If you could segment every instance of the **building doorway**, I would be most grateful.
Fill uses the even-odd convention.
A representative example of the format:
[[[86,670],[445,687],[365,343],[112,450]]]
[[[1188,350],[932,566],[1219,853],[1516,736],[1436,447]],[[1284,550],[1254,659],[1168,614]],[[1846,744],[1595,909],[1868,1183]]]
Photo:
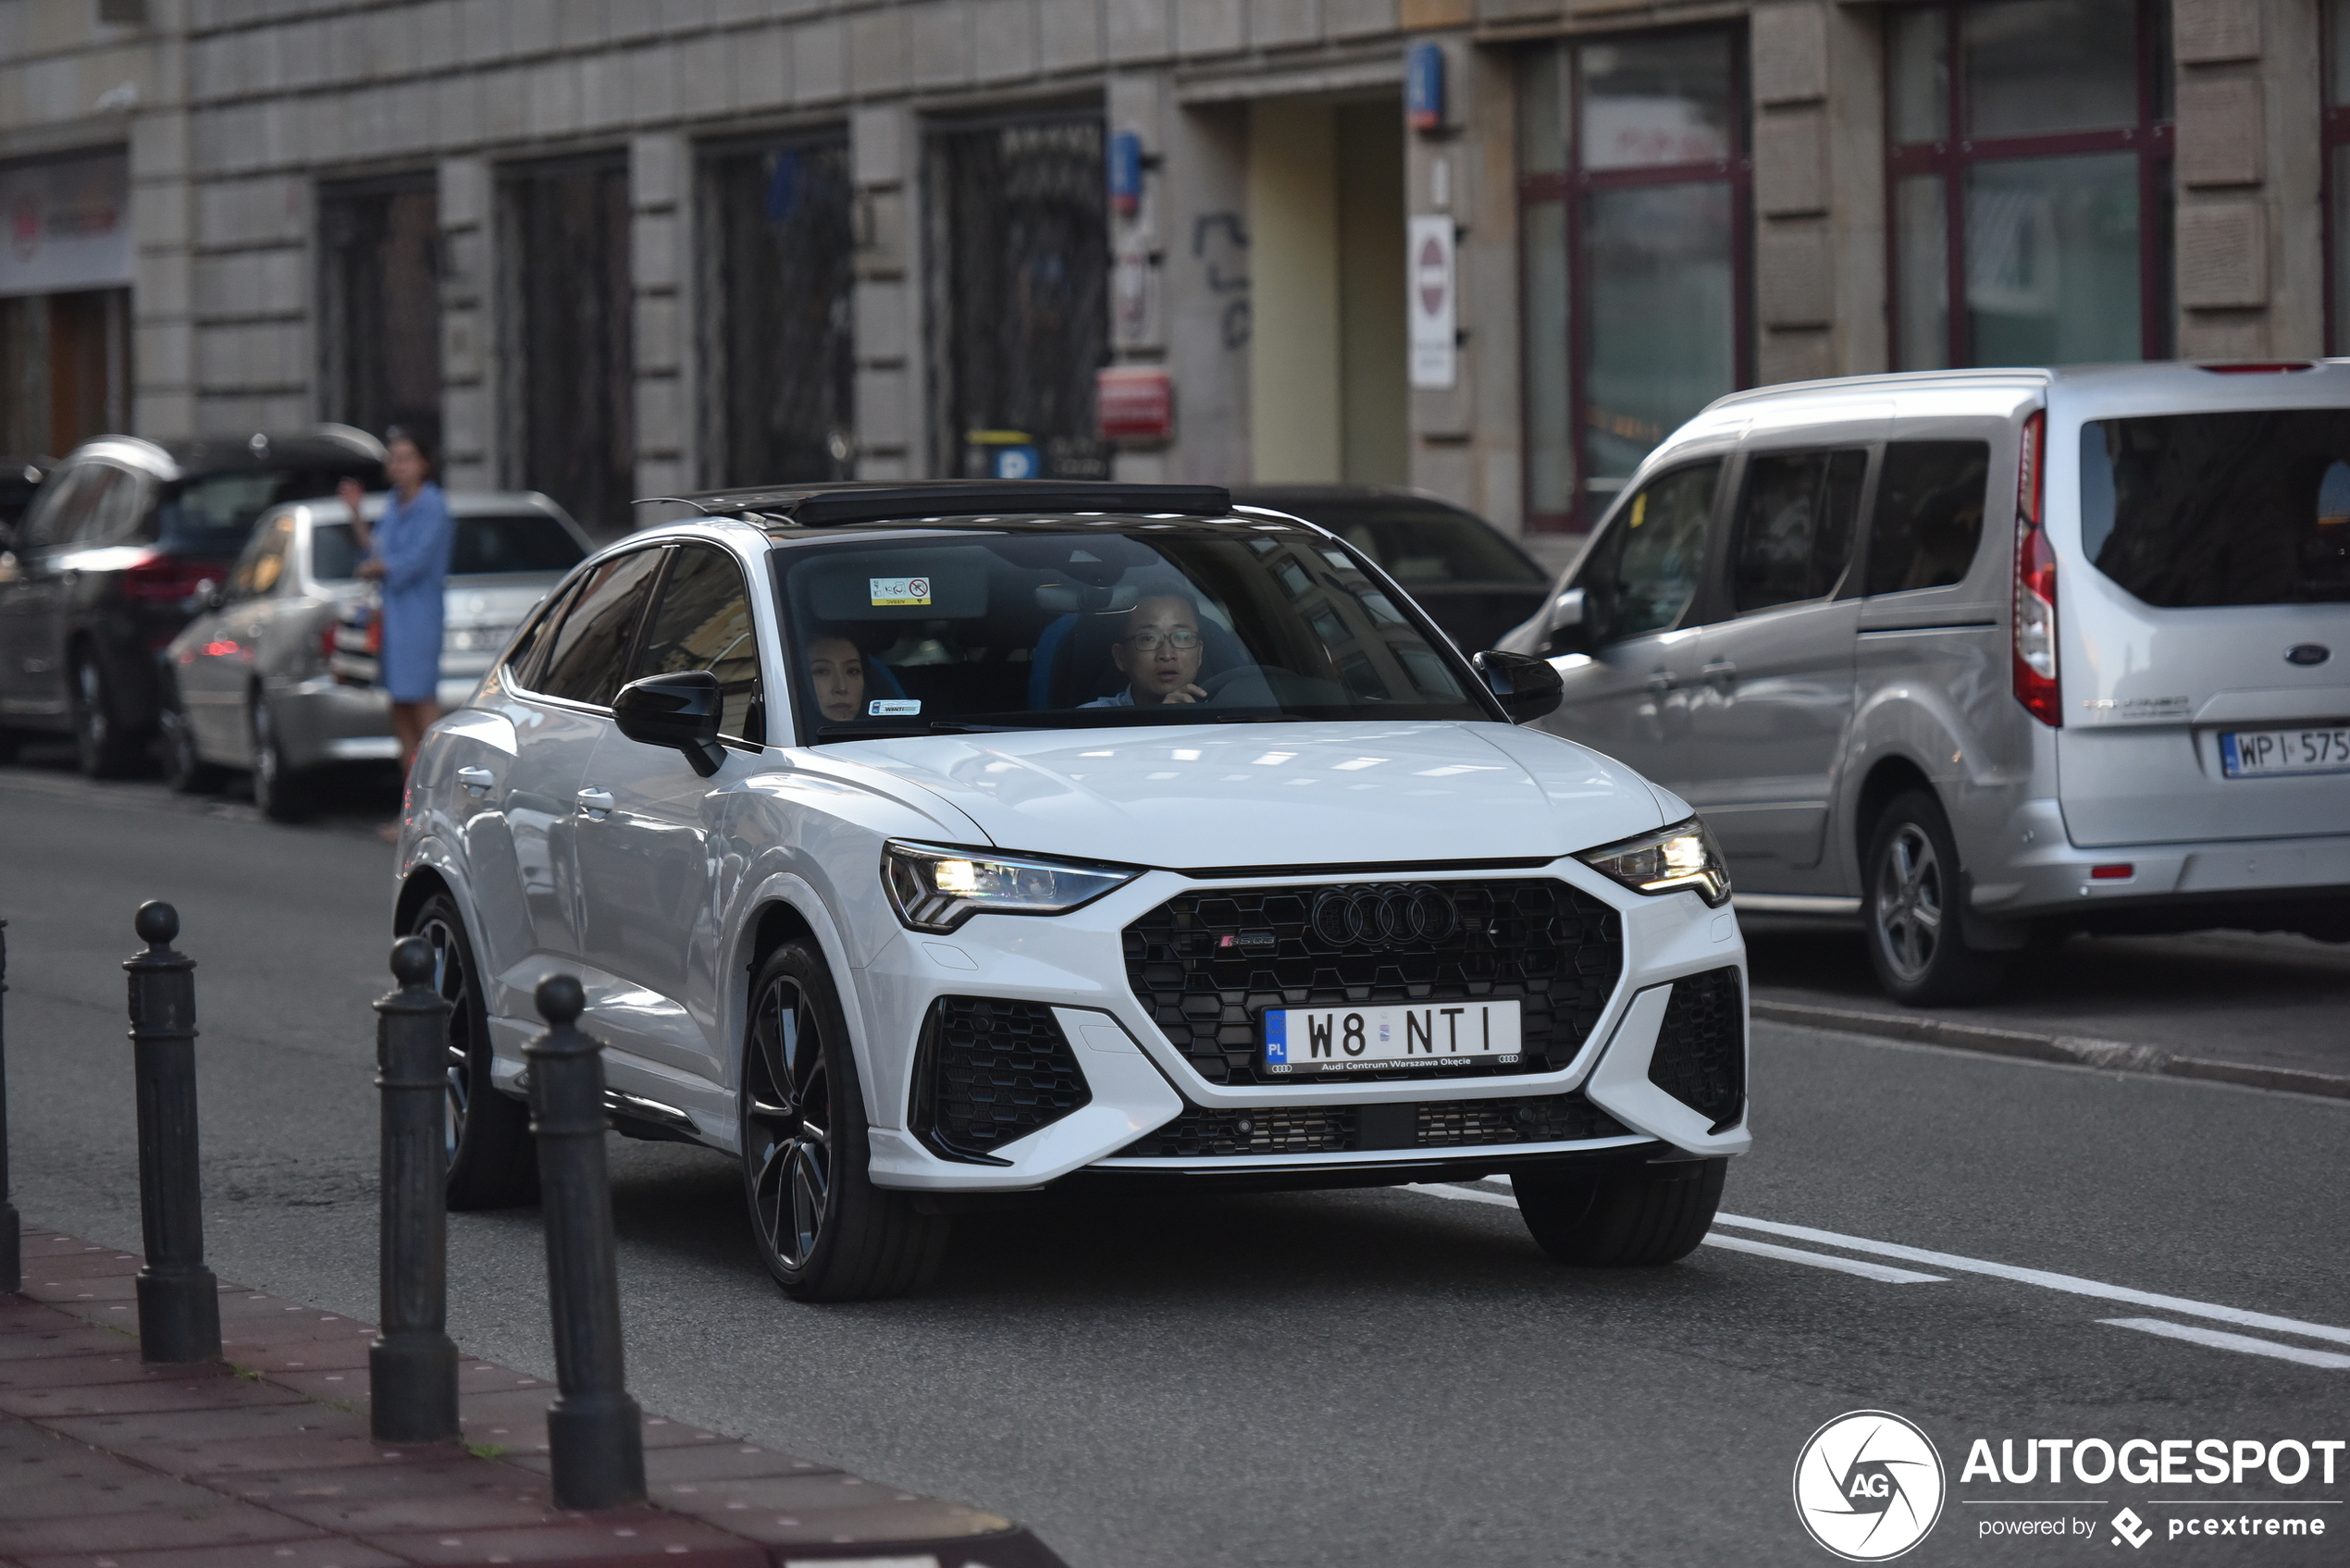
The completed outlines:
[[[441,389],[437,183],[428,172],[401,179],[325,189],[320,194],[320,340],[322,410],[326,417],[377,434],[394,424],[432,436],[439,430]]]
[[[1406,373],[1404,154],[1401,102],[1393,94],[1358,100],[1270,99],[1251,105],[1248,185],[1252,316],[1250,405],[1254,478],[1261,482],[1341,482],[1403,485],[1410,480]]]
[[[0,454],[15,457],[61,455],[96,436],[130,430],[130,290],[116,288],[33,295],[0,301]]]

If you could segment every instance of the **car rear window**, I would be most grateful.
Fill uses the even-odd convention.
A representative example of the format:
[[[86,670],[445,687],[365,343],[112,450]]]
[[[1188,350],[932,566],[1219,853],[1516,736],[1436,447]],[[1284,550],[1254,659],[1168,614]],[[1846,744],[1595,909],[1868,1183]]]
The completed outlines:
[[[557,521],[540,512],[469,516],[456,518],[450,569],[451,576],[512,574],[559,574],[578,563],[586,556],[575,538]],[[322,582],[355,577],[360,556],[349,524],[323,524],[313,528],[312,574]]]
[[[1865,592],[1875,595],[1948,586],[1961,582],[1970,568],[1982,536],[1991,449],[1985,440],[1902,440],[1887,443],[1882,462],[1870,534]]]
[[[2081,523],[2084,552],[2099,571],[2143,602],[2164,609],[2350,600],[2350,409],[2204,413],[2087,422],[2081,431]]]

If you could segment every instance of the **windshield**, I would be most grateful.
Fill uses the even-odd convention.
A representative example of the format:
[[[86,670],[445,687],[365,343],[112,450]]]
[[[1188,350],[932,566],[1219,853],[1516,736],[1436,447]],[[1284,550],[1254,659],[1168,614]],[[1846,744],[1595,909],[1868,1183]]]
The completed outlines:
[[[2098,570],[2142,601],[2163,609],[2350,600],[2350,409],[2196,413],[2085,423],[2081,431],[2081,523],[2084,551]]]
[[[468,515],[455,519],[449,575],[559,574],[584,559],[585,553],[573,535],[554,519],[540,512],[500,515]],[[354,578],[360,557],[349,523],[314,525],[311,568],[316,580],[332,581]]]
[[[1005,535],[959,531],[778,550],[802,743],[937,731],[1291,719],[1491,719],[1452,659],[1336,544],[1289,525],[1234,524],[1146,524]]]

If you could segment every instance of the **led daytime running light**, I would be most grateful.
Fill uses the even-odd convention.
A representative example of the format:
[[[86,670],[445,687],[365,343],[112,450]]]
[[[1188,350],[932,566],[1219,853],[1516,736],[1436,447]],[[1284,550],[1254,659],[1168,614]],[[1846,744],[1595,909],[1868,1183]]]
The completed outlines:
[[[1717,907],[1727,902],[1731,893],[1730,881],[1718,847],[1700,819],[1694,817],[1650,833],[1583,853],[1577,858],[1602,873],[1644,895],[1658,895],[1685,890],[1696,892],[1708,906]]]
[[[942,933],[955,930],[975,914],[1057,915],[1075,909],[1133,880],[1140,871],[1118,867],[1064,862],[952,846],[891,841],[884,846],[882,868],[884,887],[901,922],[912,930]]]

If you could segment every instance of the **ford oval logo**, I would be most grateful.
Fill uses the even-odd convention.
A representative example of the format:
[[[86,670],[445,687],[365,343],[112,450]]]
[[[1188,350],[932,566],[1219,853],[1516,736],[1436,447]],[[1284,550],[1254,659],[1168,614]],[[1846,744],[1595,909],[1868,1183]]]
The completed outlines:
[[[2331,658],[2331,649],[2324,646],[2313,643],[2305,643],[2293,646],[2284,655],[2286,661],[2296,666],[2312,667],[2325,663]]]

